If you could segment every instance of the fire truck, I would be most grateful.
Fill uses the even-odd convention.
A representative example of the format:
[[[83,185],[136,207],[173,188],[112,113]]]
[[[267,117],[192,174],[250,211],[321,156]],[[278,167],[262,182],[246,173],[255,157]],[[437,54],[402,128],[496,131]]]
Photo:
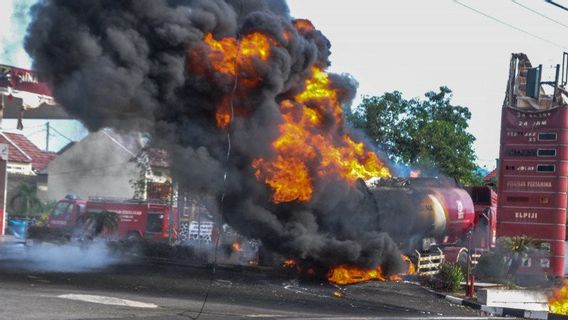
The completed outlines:
[[[88,213],[99,213],[104,211],[113,212],[118,215],[118,227],[114,232],[110,233],[106,231],[105,236],[113,238],[136,240],[146,239],[151,240],[167,240],[170,236],[170,212],[173,213],[173,224],[172,232],[174,238],[178,237],[176,233],[178,221],[176,208],[172,208],[166,203],[130,200],[124,200],[95,197],[85,200],[73,195],[68,195],[63,199],[58,201],[48,217],[47,228],[59,231],[66,233],[68,238],[82,232],[81,217]]]

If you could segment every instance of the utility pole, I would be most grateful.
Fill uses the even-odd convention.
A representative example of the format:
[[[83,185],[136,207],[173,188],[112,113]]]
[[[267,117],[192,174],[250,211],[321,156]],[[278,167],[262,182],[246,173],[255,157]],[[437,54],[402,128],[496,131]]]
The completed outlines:
[[[45,151],[48,152],[49,152],[49,143],[50,129],[50,125],[49,121],[45,123],[46,127],[46,144]]]

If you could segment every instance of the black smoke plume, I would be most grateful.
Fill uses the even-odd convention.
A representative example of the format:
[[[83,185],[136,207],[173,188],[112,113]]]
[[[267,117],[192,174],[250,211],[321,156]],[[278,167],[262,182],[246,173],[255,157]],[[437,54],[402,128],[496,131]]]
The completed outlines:
[[[380,227],[382,222],[367,188],[354,186],[333,175],[318,178],[314,183],[313,199],[306,203],[275,204],[270,201],[271,189],[257,180],[251,167],[252,159],[272,156],[271,144],[279,134],[278,125],[282,120],[278,102],[301,91],[313,65],[322,68],[329,66],[330,42],[320,31],[299,32],[292,24],[287,4],[281,0],[43,0],[32,9],[34,18],[28,30],[25,47],[34,60],[34,67],[52,87],[55,98],[69,113],[82,121],[91,131],[107,127],[125,131],[133,130],[149,133],[154,145],[168,149],[172,157],[173,176],[191,192],[225,198],[221,206],[224,220],[246,237],[260,239],[265,246],[287,257],[293,257],[324,266],[342,263],[370,266],[383,265],[387,272],[400,269],[400,256],[396,245]],[[203,36],[211,32],[215,39],[242,36],[253,32],[262,32],[279,42],[267,61],[254,64],[263,82],[259,88],[236,103],[251,108],[245,117],[235,117],[229,128],[231,135],[231,154],[227,161],[227,129],[219,129],[215,123],[215,111],[219,96],[228,94],[234,87],[234,80],[218,77],[213,81],[188,69],[189,65],[208,62],[195,60],[202,56],[187,55],[190,50],[204,48]],[[356,84],[349,76],[330,75],[333,85],[339,89],[339,100],[347,106],[355,94]],[[289,38],[282,36],[287,33],[294,35]]]

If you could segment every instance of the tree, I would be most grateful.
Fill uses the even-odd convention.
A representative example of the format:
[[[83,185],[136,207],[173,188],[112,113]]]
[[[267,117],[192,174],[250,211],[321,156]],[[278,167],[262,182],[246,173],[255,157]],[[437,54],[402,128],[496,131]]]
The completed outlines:
[[[467,132],[471,115],[469,108],[451,104],[452,92],[448,87],[440,87],[439,92],[430,91],[425,94],[426,99],[421,100],[417,98],[408,100],[403,98],[401,92],[396,91],[379,96],[366,96],[353,113],[347,115],[348,120],[355,127],[364,131],[375,144],[384,151],[393,162],[421,169],[424,175],[435,175],[442,173],[465,184],[479,184],[483,181],[477,172],[476,157],[473,148],[475,137]]]
[[[35,184],[21,183],[16,188],[16,195],[10,199],[10,205],[12,208],[16,208],[16,213],[20,214],[25,214],[27,219],[29,213],[37,211],[37,209],[41,209],[43,205],[37,196],[37,187]]]

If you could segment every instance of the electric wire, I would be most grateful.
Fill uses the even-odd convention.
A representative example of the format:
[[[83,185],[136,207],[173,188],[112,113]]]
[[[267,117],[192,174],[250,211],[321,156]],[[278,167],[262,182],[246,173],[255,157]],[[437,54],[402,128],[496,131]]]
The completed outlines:
[[[51,125],[50,130],[52,130],[60,136],[64,138],[65,140],[66,138],[69,142],[73,142],[76,140],[73,140],[70,138],[66,136],[53,127]]]
[[[568,11],[568,8],[562,5],[551,0],[546,0],[544,1],[550,4],[560,8],[566,11]]]
[[[234,102],[236,91],[238,87],[238,61],[240,54],[241,42],[238,40],[237,52],[235,57],[234,68],[234,73],[235,73],[232,91],[231,90],[230,107],[230,118],[227,126],[226,127],[227,137],[226,142],[227,140],[226,162],[225,169],[223,176],[223,190],[220,201],[219,220],[219,235],[215,241],[214,252],[214,257],[210,280],[206,289],[205,295],[200,309],[195,317],[188,316],[193,320],[198,320],[203,313],[207,303],[210,292],[214,282],[216,273],[218,252],[220,240],[222,232],[223,224],[224,198],[225,199],[227,185],[227,181],[229,174],[229,162],[232,148],[231,137],[231,129],[234,116]],[[179,315],[185,316],[186,310]]]
[[[454,0],[454,2],[466,8],[494,21],[513,29],[520,32],[537,39],[562,49],[566,49],[568,47],[537,35],[508,23],[474,8],[463,3],[457,0]]]
[[[512,0],[512,2],[521,7],[533,13],[542,17],[559,25],[565,27],[563,28],[568,28],[568,25],[564,24],[561,22],[547,16],[525,5],[520,3],[516,0]]]

